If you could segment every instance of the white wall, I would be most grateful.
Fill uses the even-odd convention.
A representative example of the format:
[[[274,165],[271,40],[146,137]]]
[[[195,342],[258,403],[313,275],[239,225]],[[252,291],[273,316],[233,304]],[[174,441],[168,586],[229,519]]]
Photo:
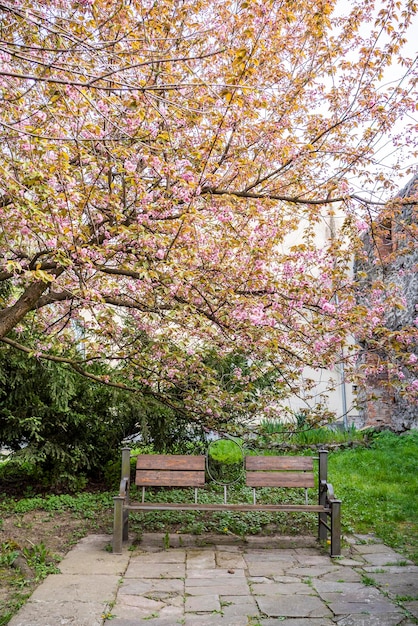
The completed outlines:
[[[302,410],[314,409],[316,405],[323,404],[331,411],[335,413],[337,421],[347,424],[358,423],[359,415],[356,405],[356,393],[352,383],[345,381],[344,365],[340,365],[333,370],[315,370],[309,367],[305,368],[302,375],[303,380],[309,379],[315,381],[314,389],[306,393],[306,399],[303,393],[299,396],[293,396],[285,401],[284,407],[295,415]],[[346,217],[343,211],[333,205],[332,209],[323,208],[318,222],[315,227],[315,234],[314,239],[315,245],[319,248],[323,247],[335,234],[342,226]],[[301,242],[305,230],[308,226],[308,222],[301,217],[299,228],[288,236],[282,246],[282,252],[286,253],[291,247]],[[347,253],[350,245],[347,241]]]

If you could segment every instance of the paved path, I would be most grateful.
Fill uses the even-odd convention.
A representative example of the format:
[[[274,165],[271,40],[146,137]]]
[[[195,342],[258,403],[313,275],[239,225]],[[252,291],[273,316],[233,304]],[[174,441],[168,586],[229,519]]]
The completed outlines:
[[[106,551],[111,538],[101,535],[89,536],[79,542],[60,563],[61,574],[50,575],[35,591],[27,603],[11,621],[9,626],[165,626],[331,626],[411,626],[418,623],[418,568],[407,562],[398,554],[371,536],[355,536],[351,538],[342,558],[332,559],[323,553],[312,538],[250,537],[246,543],[227,536],[207,538],[178,535],[170,535],[170,548],[164,549],[164,534],[144,534],[140,546],[131,551],[126,549],[122,555],[114,555]]]

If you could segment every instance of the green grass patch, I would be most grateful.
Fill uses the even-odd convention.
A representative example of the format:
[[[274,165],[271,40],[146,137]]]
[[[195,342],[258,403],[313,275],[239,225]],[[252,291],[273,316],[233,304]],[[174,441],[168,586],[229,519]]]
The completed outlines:
[[[258,439],[260,443],[270,445],[286,444],[302,446],[315,445],[338,444],[343,444],[353,442],[363,442],[368,436],[368,432],[359,430],[353,425],[346,429],[331,425],[322,427],[313,427],[303,421],[298,422],[296,425],[283,424],[282,422],[273,420],[264,420],[260,425],[258,431]]]
[[[344,532],[374,533],[388,545],[402,552],[418,564],[418,500],[416,496],[418,489],[418,431],[412,431],[401,436],[386,432],[376,435],[370,448],[349,449],[329,454],[329,475],[337,496],[343,500],[343,510],[342,519]]]
[[[12,514],[24,514],[32,511],[41,510],[49,512],[56,512],[71,511],[75,514],[87,518],[92,518],[100,511],[106,510],[113,506],[113,494],[109,492],[97,493],[83,492],[75,495],[67,494],[40,496],[36,496],[21,498],[12,498],[0,493],[0,510]]]
[[[416,496],[418,485],[418,431],[413,431],[401,436],[388,432],[375,435],[370,446],[350,448],[329,453],[329,478],[333,485],[337,496],[342,499],[342,520],[344,533],[373,533],[389,545],[418,564],[418,504]],[[284,513],[270,514],[265,512],[243,513],[224,512],[211,514],[200,512],[168,512],[159,511],[132,514],[132,529],[141,532],[161,531],[190,533],[227,532],[239,535],[282,533],[287,534],[316,534],[316,515],[307,513]],[[70,512],[74,518],[90,521],[102,519],[110,528],[112,520],[113,492],[82,492],[74,495],[63,494],[20,498],[0,497],[0,514],[21,516],[32,511],[43,510],[51,515],[62,512]],[[258,502],[304,502],[303,490],[257,489]],[[181,502],[193,502],[193,490],[166,489],[163,495],[159,489],[151,489],[146,492],[146,500]],[[241,481],[228,487],[228,502],[252,502],[252,492]],[[199,502],[223,502],[223,489],[218,485],[209,485],[198,491]],[[316,502],[316,488],[310,490],[310,502]],[[132,491],[133,499],[140,499],[140,493],[133,486]],[[306,450],[306,454],[312,454],[312,450]]]

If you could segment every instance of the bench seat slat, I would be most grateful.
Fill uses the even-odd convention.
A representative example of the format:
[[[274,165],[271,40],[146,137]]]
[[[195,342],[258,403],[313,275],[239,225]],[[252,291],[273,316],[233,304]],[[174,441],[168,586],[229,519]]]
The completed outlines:
[[[247,503],[249,504],[196,503],[165,503],[145,502],[143,503],[135,503],[129,504],[126,508],[130,510],[182,510],[205,511],[227,511],[246,512],[258,510],[263,511],[277,512],[281,511],[296,512],[301,512],[328,513],[330,508],[318,505],[294,504],[265,504],[259,503],[255,504]]]
[[[137,470],[135,484],[139,486],[183,487],[195,487],[204,486],[205,482],[205,471],[180,471],[158,470]]]
[[[314,474],[306,472],[270,472],[258,471],[254,472],[248,471],[246,474],[246,485],[252,487],[298,487],[311,488],[315,486]]]
[[[205,456],[201,455],[139,455],[137,458],[137,462],[136,466],[138,470],[142,469],[147,470],[155,469],[162,470],[177,470],[194,471],[198,470],[203,471],[205,470]]]
[[[266,456],[247,456],[245,460],[246,470],[255,471],[289,470],[300,471],[313,471],[313,457],[288,457]]]

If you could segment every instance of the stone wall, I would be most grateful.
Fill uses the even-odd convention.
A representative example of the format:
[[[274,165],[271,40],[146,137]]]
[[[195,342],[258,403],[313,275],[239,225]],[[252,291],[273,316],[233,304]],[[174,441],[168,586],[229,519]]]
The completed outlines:
[[[359,302],[370,305],[370,287],[377,280],[381,280],[385,286],[395,285],[401,297],[406,301],[403,309],[389,306],[385,312],[385,326],[392,331],[398,331],[411,340],[408,350],[412,354],[418,354],[416,335],[417,326],[414,322],[418,315],[418,207],[412,203],[391,211],[384,211],[373,232],[366,233],[364,240],[365,258],[355,263],[355,274],[361,286],[359,293]],[[411,428],[418,428],[418,406],[413,404],[396,391],[390,383],[390,370],[382,365],[379,372],[368,376],[364,385],[358,392],[358,399],[361,406],[360,416],[363,426],[389,427],[399,432]],[[364,345],[364,350],[358,365],[375,367],[379,363],[387,363],[389,355]],[[399,193],[398,198],[408,198],[418,194],[418,175]],[[404,382],[408,384],[416,377],[409,368],[404,367],[401,372],[405,377]],[[361,278],[359,272],[364,272],[368,277]]]

